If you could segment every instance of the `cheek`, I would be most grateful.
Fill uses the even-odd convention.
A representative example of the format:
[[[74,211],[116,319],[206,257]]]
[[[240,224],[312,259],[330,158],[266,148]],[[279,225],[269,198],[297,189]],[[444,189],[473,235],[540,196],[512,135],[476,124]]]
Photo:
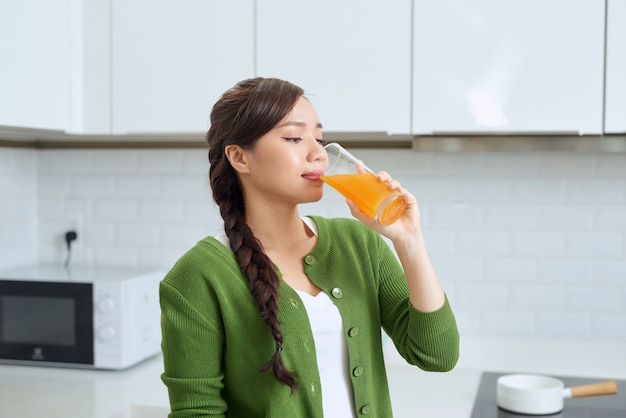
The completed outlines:
[[[299,154],[295,150],[287,149],[281,149],[280,152],[276,152],[271,154],[267,156],[268,165],[271,165],[273,169],[282,171],[291,169],[300,170],[302,164],[301,162],[302,160]]]

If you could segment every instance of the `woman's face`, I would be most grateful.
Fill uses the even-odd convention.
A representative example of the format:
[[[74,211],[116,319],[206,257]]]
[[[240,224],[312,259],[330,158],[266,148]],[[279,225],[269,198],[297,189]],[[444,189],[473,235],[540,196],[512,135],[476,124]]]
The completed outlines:
[[[246,195],[278,202],[294,204],[318,201],[322,196],[323,183],[319,178],[328,166],[328,158],[322,142],[322,127],[315,109],[309,101],[301,97],[290,113],[269,132],[260,138],[251,150],[245,151],[248,164],[248,172],[242,178]]]

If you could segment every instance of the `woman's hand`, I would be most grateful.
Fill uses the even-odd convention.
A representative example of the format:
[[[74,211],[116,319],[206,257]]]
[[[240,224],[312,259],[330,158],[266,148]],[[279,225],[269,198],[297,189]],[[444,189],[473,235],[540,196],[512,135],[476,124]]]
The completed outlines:
[[[376,175],[378,180],[385,183],[390,190],[395,190],[404,196],[408,202],[404,212],[400,218],[391,225],[384,226],[378,223],[376,220],[361,212],[356,205],[350,200],[346,200],[352,215],[369,227],[384,236],[393,241],[400,240],[404,238],[419,236],[421,233],[420,217],[418,205],[415,197],[396,180],[394,180],[386,171],[381,171]]]
[[[377,232],[391,240],[404,270],[408,286],[411,303],[418,310],[424,312],[431,312],[440,308],[445,303],[445,296],[427,253],[422,233],[419,211],[416,198],[404,188],[386,172],[382,171],[377,174],[377,178],[387,184],[390,189],[395,190],[404,195],[407,200],[407,206],[401,217],[391,225],[385,226],[381,225],[373,219],[361,212],[352,201],[348,202],[352,215]]]

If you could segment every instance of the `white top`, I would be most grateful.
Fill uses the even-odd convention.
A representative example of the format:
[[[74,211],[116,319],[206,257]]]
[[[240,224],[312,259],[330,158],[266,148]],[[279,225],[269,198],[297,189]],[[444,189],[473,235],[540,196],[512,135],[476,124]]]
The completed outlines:
[[[316,297],[302,291],[296,290],[306,309],[313,334],[317,363],[322,391],[323,413],[324,418],[344,418],[355,417],[353,397],[348,369],[348,353],[343,328],[343,323],[339,311],[327,294],[321,291]]]
[[[307,312],[314,340],[317,363],[322,391],[323,413],[324,418],[345,418],[356,417],[348,365],[348,354],[342,319],[339,311],[327,294],[320,292],[316,297],[302,291],[296,290]],[[317,230],[315,223],[310,218],[302,217],[303,221],[316,236]],[[216,237],[221,243],[230,248],[228,237],[223,232]]]

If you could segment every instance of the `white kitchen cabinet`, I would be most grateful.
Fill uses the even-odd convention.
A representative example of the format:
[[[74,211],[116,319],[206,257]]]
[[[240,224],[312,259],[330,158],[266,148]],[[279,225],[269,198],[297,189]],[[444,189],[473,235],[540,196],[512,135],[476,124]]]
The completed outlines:
[[[385,2],[378,0],[257,0],[257,75],[283,78],[301,86],[315,106],[325,130],[337,132],[369,132],[410,133],[410,112],[411,0]]]
[[[80,19],[75,38],[81,41],[72,54],[73,63],[72,70],[72,85],[70,101],[72,105],[72,110],[68,132],[79,134],[111,134],[111,4],[110,0],[73,0],[77,2],[82,2],[82,6],[78,12]]]
[[[69,97],[70,83],[70,41],[70,4],[68,0],[22,0],[0,2],[0,55],[2,59],[0,66],[0,125],[5,125],[62,130],[66,130],[70,109]]]
[[[596,0],[514,0],[510,1],[490,0],[414,0],[414,32],[413,131],[417,134],[444,133],[502,132],[509,133],[532,132],[598,134],[602,132],[604,32],[605,1]]]
[[[605,133],[626,133],[626,24],[626,0],[608,0],[607,5],[607,43],[606,58]]]
[[[112,133],[155,132],[198,132],[208,129],[210,109],[222,92],[240,80],[254,75],[254,0],[113,0],[111,13],[112,25],[111,65],[112,105]]]

